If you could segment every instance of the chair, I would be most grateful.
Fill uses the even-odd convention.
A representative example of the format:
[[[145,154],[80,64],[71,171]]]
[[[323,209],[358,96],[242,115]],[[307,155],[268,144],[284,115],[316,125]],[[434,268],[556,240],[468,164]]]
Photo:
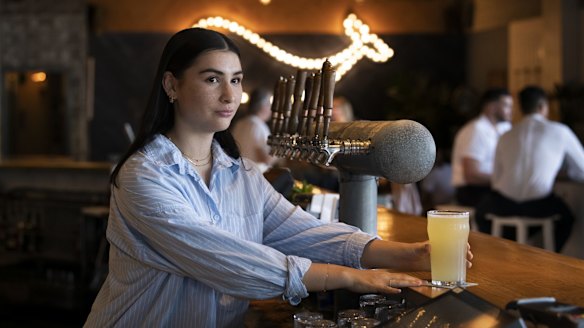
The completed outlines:
[[[478,226],[475,220],[475,209],[474,207],[466,206],[455,204],[440,204],[433,207],[437,210],[441,210],[462,211],[468,211],[469,213],[469,217],[470,227],[472,231],[479,231]]]
[[[486,219],[492,221],[492,229],[491,234],[494,236],[501,237],[503,228],[505,226],[516,227],[516,242],[523,244],[528,244],[528,227],[541,227],[543,232],[543,245],[546,250],[555,251],[554,225],[554,221],[558,220],[559,216],[555,215],[545,218],[537,218],[521,216],[500,216],[488,213],[490,214],[486,214]]]

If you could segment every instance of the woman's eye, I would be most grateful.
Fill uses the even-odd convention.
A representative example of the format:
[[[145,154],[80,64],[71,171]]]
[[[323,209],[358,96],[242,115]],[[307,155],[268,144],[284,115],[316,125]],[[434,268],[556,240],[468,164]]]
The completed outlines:
[[[215,83],[219,81],[217,77],[210,77],[206,80],[213,83]]]
[[[241,83],[242,78],[238,78],[240,77],[232,79],[232,83],[237,84]]]

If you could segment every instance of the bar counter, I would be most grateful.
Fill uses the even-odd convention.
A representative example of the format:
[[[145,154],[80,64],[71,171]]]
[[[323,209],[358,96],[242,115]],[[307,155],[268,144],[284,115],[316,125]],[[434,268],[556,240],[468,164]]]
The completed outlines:
[[[522,245],[512,241],[495,237],[479,232],[471,232],[469,239],[474,256],[472,268],[467,271],[467,281],[479,283],[478,286],[468,287],[469,291],[501,308],[514,299],[532,297],[552,296],[561,302],[584,306],[584,260],[562,255],[527,245]],[[384,209],[378,209],[378,234],[382,239],[410,242],[427,240],[426,223],[426,218],[407,215]],[[427,287],[417,287],[415,291],[430,295],[442,289]],[[421,278],[430,279],[430,272],[413,274]]]
[[[472,268],[467,271],[467,281],[478,283],[478,286],[468,287],[469,291],[500,308],[505,308],[506,304],[514,299],[534,297],[553,296],[560,302],[573,304],[584,307],[584,260],[558,254],[534,247],[495,237],[479,232],[471,232],[469,239],[474,256]],[[382,239],[406,242],[415,242],[427,240],[426,218],[399,213],[385,208],[378,208],[378,234]],[[252,301],[245,327],[292,327],[292,314],[302,311],[303,303],[295,308],[280,300],[268,300],[266,301]],[[445,289],[429,287],[417,287],[412,289],[427,297],[433,298],[443,293]],[[411,274],[423,279],[430,279],[430,272],[413,272]]]

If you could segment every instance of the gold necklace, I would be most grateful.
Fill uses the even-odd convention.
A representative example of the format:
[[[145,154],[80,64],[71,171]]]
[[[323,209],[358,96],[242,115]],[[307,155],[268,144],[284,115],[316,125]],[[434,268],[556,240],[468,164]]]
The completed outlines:
[[[212,152],[210,151],[208,155],[205,158],[201,159],[193,159],[185,153],[181,151],[181,153],[185,159],[191,163],[193,165],[199,167],[207,165],[211,162],[212,159],[211,158]]]
[[[193,165],[199,167],[207,165],[211,162],[212,158],[211,159],[212,152],[210,148],[209,154],[204,158],[200,159],[194,159],[185,153],[175,144],[175,145],[179,150],[184,158],[188,161]],[[173,143],[175,142],[169,136],[165,136]]]

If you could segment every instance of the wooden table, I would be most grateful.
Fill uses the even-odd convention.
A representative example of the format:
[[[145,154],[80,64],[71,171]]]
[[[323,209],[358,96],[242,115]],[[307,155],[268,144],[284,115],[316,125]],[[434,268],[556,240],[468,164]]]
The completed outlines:
[[[479,286],[469,287],[469,291],[501,308],[513,299],[531,297],[553,296],[559,301],[584,306],[584,260],[558,254],[530,246],[524,245],[478,232],[471,232],[469,239],[474,256],[473,267],[467,271],[467,281],[479,283]],[[426,224],[426,218],[402,214],[386,209],[378,209],[378,235],[384,239],[408,242],[422,241],[427,239]],[[423,287],[415,289],[428,296],[436,293],[439,288]],[[427,272],[414,274],[421,278],[429,279],[431,275]]]

